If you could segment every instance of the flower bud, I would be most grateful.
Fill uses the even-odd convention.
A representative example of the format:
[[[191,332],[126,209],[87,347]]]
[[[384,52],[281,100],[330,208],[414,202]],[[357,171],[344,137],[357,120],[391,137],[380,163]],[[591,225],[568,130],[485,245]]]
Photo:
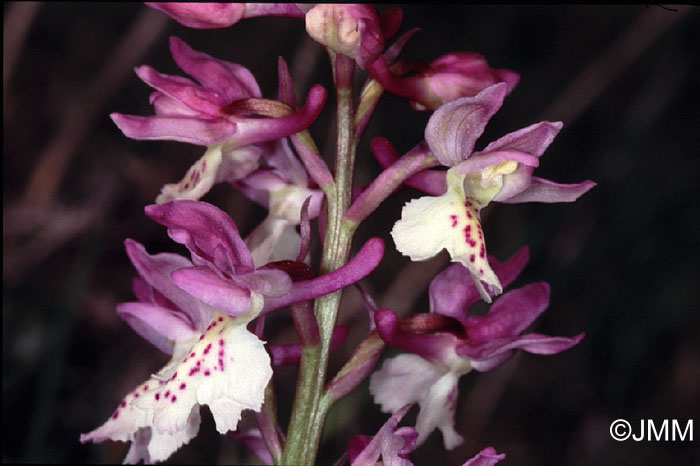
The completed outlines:
[[[363,69],[377,59],[383,51],[384,45],[384,38],[381,32],[380,20],[374,7],[370,5],[336,4],[318,4],[306,13],[306,30],[313,39],[334,51],[354,59]]]

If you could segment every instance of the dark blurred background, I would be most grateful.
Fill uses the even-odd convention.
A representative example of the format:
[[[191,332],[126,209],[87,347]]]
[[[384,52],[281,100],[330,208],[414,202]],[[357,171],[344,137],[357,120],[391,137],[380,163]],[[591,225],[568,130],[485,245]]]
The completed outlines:
[[[567,184],[591,178],[599,185],[574,204],[494,205],[484,212],[489,252],[504,260],[523,245],[530,245],[531,261],[515,285],[545,280],[553,286],[550,307],[533,328],[542,333],[567,336],[587,332],[580,345],[556,356],[519,355],[491,373],[466,375],[460,383],[457,428],[467,439],[461,447],[445,453],[439,432],[411,455],[416,464],[460,464],[487,445],[509,455],[503,465],[691,465],[700,459],[700,219],[698,177],[700,173],[700,18],[697,8],[685,6],[442,6],[407,6],[401,32],[420,27],[401,55],[430,61],[449,51],[475,51],[484,54],[491,65],[520,72],[520,83],[491,122],[478,147],[506,133],[545,119],[564,121],[565,127],[542,159],[537,175]],[[324,53],[305,34],[301,19],[253,18],[223,30],[189,30],[160,13],[134,3],[4,3],[4,8],[3,127],[3,462],[93,463],[121,462],[128,446],[115,442],[81,445],[77,437],[103,423],[126,392],[162,365],[167,358],[136,335],[116,316],[115,304],[133,299],[130,282],[135,273],[122,248],[127,236],[145,244],[149,252],[181,251],[142,210],[156,198],[162,184],[179,180],[204,149],[174,142],[142,142],[126,139],[107,117],[110,112],[149,115],[149,88],[132,73],[134,65],[149,64],[163,73],[181,74],[169,55],[168,36],[175,35],[209,55],[245,65],[255,74],[266,98],[276,98],[276,57],[288,60],[300,101],[314,82],[330,87],[330,73]],[[406,189],[387,202],[360,230],[355,247],[372,234],[384,237],[389,247],[379,270],[364,282],[380,304],[403,314],[427,311],[427,284],[448,262],[446,255],[414,265],[395,251],[388,233],[404,202],[418,194]],[[358,183],[367,183],[380,169],[367,150],[371,137],[384,135],[403,153],[421,140],[428,114],[413,112],[405,101],[388,95],[381,103],[359,152]],[[333,464],[354,433],[374,434],[387,417],[370,401],[366,383],[332,410],[318,464]],[[218,435],[205,408],[199,436],[172,457],[169,463],[256,463],[239,443]],[[694,421],[694,441],[613,441],[607,429],[618,417],[629,420],[637,433],[641,419]],[[229,187],[220,185],[204,198],[228,211],[246,235],[266,213]],[[330,371],[335,371],[364,335],[368,323],[355,290],[348,291],[340,318],[353,327],[349,339],[335,354]],[[275,375],[281,423],[288,422],[295,368],[280,368]],[[327,156],[332,155],[332,98],[312,133]],[[280,312],[269,326],[271,342],[293,341],[289,318]],[[415,408],[404,423],[415,420]]]

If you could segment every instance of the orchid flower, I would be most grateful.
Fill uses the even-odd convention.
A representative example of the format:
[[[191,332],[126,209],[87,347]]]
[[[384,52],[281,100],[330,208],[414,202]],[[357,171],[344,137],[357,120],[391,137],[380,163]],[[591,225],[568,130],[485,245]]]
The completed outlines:
[[[381,58],[372,63],[368,68],[369,73],[388,91],[396,95],[409,99],[414,110],[435,110],[444,104],[462,97],[473,97],[491,85],[501,82],[506,83],[509,94],[519,81],[519,75],[511,70],[491,68],[483,56],[473,52],[461,52],[443,55],[427,65],[421,65],[416,76],[404,77],[396,76],[390,69],[385,58]]]
[[[176,201],[166,204],[148,206],[145,213],[168,228],[169,237],[189,248],[191,259],[169,253],[148,255],[143,246],[132,240],[126,240],[127,253],[140,275],[134,282],[134,291],[139,301],[120,304],[117,309],[120,316],[138,333],[158,348],[172,356],[167,365],[128,394],[105,424],[91,432],[81,436],[81,442],[112,440],[133,442],[124,462],[161,462],[196,435],[200,422],[199,405],[209,405],[219,433],[235,430],[244,409],[259,410],[263,402],[265,388],[272,374],[271,361],[262,341],[245,327],[259,315],[291,304],[324,295],[354,283],[365,276],[378,265],[383,253],[382,240],[370,240],[347,265],[325,276],[293,283],[287,273],[274,268],[255,268],[252,257],[230,217],[213,205],[196,201]]]
[[[370,391],[384,412],[396,412],[407,403],[419,402],[420,408],[416,428],[419,434],[417,444],[421,445],[435,428],[441,429],[445,448],[452,449],[464,440],[454,429],[458,379],[473,369],[480,372],[492,370],[512,357],[517,349],[536,354],[556,354],[574,346],[584,337],[583,333],[572,338],[554,337],[534,333],[520,335],[549,305],[549,286],[545,283],[537,283],[510,291],[495,301],[486,316],[468,316],[469,307],[479,299],[479,293],[468,272],[458,264],[454,264],[437,276],[430,284],[430,313],[400,319],[389,309],[379,309],[375,315],[375,322],[380,336],[387,345],[409,352],[387,360],[379,371],[371,375]],[[527,249],[523,249],[503,264],[493,259],[495,272],[505,285],[511,283],[521,271],[528,259]]]
[[[314,86],[310,91],[306,105],[294,114],[277,118],[260,118],[248,115],[249,112],[237,109],[235,102],[261,98],[261,93],[253,74],[243,66],[217,59],[192,49],[180,39],[171,36],[170,43],[172,55],[179,67],[199,81],[199,85],[187,78],[162,74],[145,65],[136,68],[136,74],[145,82],[157,90],[149,97],[157,115],[146,117],[114,113],[110,115],[112,119],[127,137],[135,139],[162,140],[172,140],[207,146],[222,143],[223,156],[236,149],[260,142],[278,139],[305,129],[317,118],[325,102],[326,92],[321,86]]]
[[[266,159],[268,167],[260,169],[233,183],[245,195],[268,209],[269,215],[251,233],[245,240],[257,261],[275,261],[296,257],[301,244],[301,238],[295,227],[301,224],[301,215],[304,202],[309,198],[308,211],[308,219],[318,218],[321,209],[324,195],[320,189],[311,187],[307,173],[299,161],[292,153],[287,140],[283,139],[274,143],[275,148]]]
[[[234,151],[237,161],[223,160],[220,145],[212,146],[179,183],[165,185],[155,201],[160,204],[176,200],[198,200],[208,192],[215,183],[229,182],[252,200],[268,209],[269,215],[245,240],[253,255],[254,263],[263,265],[267,262],[295,258],[302,240],[294,227],[300,224],[302,205],[306,199],[310,198],[308,215],[310,219],[318,218],[324,194],[320,189],[312,187],[305,169],[291,151],[287,138],[282,138],[275,141],[248,146]],[[260,161],[264,161],[265,168],[260,167]]]
[[[231,26],[244,18],[264,16],[275,16],[302,17],[303,13],[296,5],[288,3],[212,3],[146,2],[146,5],[164,12],[184,26],[199,29],[208,29],[223,28]]]
[[[563,126],[560,122],[541,122],[511,133],[489,144],[481,151],[474,151],[475,144],[489,120],[500,108],[508,89],[506,84],[500,83],[487,88],[474,97],[464,97],[441,106],[431,117],[426,127],[425,138],[428,146],[437,160],[449,169],[445,172],[433,172],[430,181],[434,186],[426,188],[441,195],[422,197],[408,202],[403,208],[400,220],[396,222],[391,233],[398,250],[415,261],[425,260],[434,256],[444,248],[449,252],[452,261],[461,263],[471,274],[479,292],[485,301],[491,302],[491,296],[502,293],[502,286],[488,263],[482,228],[480,222],[480,211],[491,202],[571,202],[593,187],[595,183],[588,181],[573,185],[562,185],[532,177],[533,169],[538,166],[540,157]]]

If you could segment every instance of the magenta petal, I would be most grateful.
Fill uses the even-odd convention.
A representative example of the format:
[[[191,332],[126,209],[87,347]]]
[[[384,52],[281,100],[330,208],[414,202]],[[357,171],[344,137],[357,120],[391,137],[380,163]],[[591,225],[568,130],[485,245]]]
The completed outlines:
[[[445,104],[439,107],[430,118],[425,130],[425,139],[436,158],[444,165],[450,167],[454,166],[466,159],[472,154],[476,141],[482,134],[489,120],[500,108],[507,92],[507,84],[499,83],[485,89],[473,97],[464,97]]]
[[[370,238],[355,256],[343,267],[320,277],[295,283],[289,293],[279,298],[269,298],[265,300],[264,313],[287,306],[296,302],[312,299],[328,294],[351,285],[364,278],[376,268],[381,260],[385,249],[383,241],[379,238]]]
[[[526,153],[538,157],[542,155],[552,142],[563,126],[562,122],[550,122],[544,121],[508,134],[489,144],[482,152],[489,152],[507,150],[513,150]]]
[[[148,216],[157,222],[167,227],[171,236],[175,241],[185,245],[195,257],[203,261],[213,263],[214,267],[230,275],[235,275],[235,266],[240,265],[252,271],[254,267],[252,258],[233,221],[225,212],[210,204],[198,201],[182,200],[158,205],[146,206],[145,211]]]
[[[146,2],[145,4],[155,9],[162,11],[186,27],[201,29],[223,28],[228,27],[238,22],[242,17],[246,9],[245,4],[241,3],[190,3],[168,2]]]
[[[117,307],[117,313],[142,337],[167,354],[172,354],[172,342],[189,340],[200,334],[189,322],[171,310],[147,303],[134,302],[120,303]]]
[[[172,117],[152,116],[148,117],[111,113],[110,117],[123,133],[130,138],[140,140],[171,140],[205,146],[209,146],[228,138],[236,132],[236,125],[221,119],[210,119],[186,117]]]
[[[554,337],[538,334],[529,334],[518,337],[509,337],[496,339],[480,345],[463,344],[456,347],[457,354],[470,360],[472,367],[476,370],[482,372],[488,371],[502,364],[514,355],[515,350],[522,350],[534,354],[551,355],[564,351],[576,345],[584,338],[584,334],[580,334],[572,338],[560,337]]]
[[[227,104],[235,100],[253,97],[260,98],[262,94],[253,74],[246,68],[240,65],[216,59],[202,52],[195,51],[178,37],[170,37],[170,46],[173,58],[180,68],[196,79],[203,85],[220,93],[222,103]]]
[[[468,339],[474,343],[486,342],[497,338],[514,336],[518,335],[530,325],[541,313],[545,311],[549,303],[550,288],[547,283],[534,283],[506,293],[493,303],[486,316],[476,316],[468,317],[465,321],[465,329]]]
[[[464,325],[468,318],[467,314],[471,306],[482,299],[467,269],[460,264],[453,264],[438,275],[432,281],[429,288],[430,306],[430,312],[449,316],[458,320]],[[519,250],[505,262],[501,262],[489,255],[489,262],[504,288],[515,280],[529,260],[529,248],[525,246]]]
[[[500,202],[507,203],[540,202],[544,203],[573,202],[591,189],[596,186],[595,182],[589,180],[576,184],[561,184],[537,177],[532,177],[530,185],[524,190],[510,198]]]
[[[162,253],[150,256],[141,244],[128,238],[125,242],[126,252],[142,279],[184,314],[193,328],[201,330],[207,325],[213,314],[213,310],[175,285],[169,275],[175,270],[193,266],[189,260],[179,255],[170,253]],[[145,301],[151,301],[144,299],[146,291],[135,282],[135,289],[140,290],[136,296]],[[154,299],[154,304],[159,304],[158,299]]]
[[[186,105],[197,111],[202,112],[203,116],[220,116],[220,112],[221,106],[228,103],[221,94],[212,89],[200,86],[188,79],[183,77],[163,74],[156,71],[149,66],[144,65],[135,68],[136,74],[146,83],[164,94],[181,101]]]
[[[305,106],[292,115],[276,118],[261,119],[257,118],[237,119],[236,134],[232,136],[231,141],[235,146],[240,147],[281,138],[300,132],[306,129],[314,122],[321,112],[325,103],[327,96],[325,89],[319,85],[315,85],[309,92]]]
[[[497,454],[495,449],[492,447],[487,447],[481,451],[476,455],[461,466],[493,466],[497,463],[506,458],[506,454]]]
[[[222,279],[213,271],[207,267],[192,267],[178,270],[172,273],[172,280],[179,287],[213,307],[228,315],[233,317],[245,315],[251,310],[251,290],[234,285],[231,281]]]

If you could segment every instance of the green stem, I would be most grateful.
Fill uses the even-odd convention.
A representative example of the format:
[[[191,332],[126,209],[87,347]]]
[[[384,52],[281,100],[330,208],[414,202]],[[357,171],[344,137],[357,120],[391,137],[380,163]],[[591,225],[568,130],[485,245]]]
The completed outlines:
[[[319,345],[310,346],[303,349],[296,395],[285,448],[282,458],[282,464],[313,465],[315,461],[326,416],[331,404],[328,397],[323,397],[331,340],[343,290],[316,299],[314,310],[318,324],[321,340]],[[325,274],[342,267],[348,261],[353,233],[343,222],[343,217],[350,205],[356,148],[354,137],[352,82],[354,71],[354,60],[329,50],[331,60],[337,100],[337,147],[334,185],[327,192],[327,202],[328,208],[326,233],[320,273]]]

